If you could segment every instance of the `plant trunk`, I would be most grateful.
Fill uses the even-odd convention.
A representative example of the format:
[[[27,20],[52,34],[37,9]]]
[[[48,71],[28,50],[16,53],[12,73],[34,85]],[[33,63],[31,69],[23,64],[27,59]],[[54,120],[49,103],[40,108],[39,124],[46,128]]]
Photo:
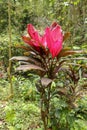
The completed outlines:
[[[44,90],[41,95],[41,116],[44,126],[44,130],[48,130],[48,124],[49,126],[48,121],[50,120],[49,117],[49,111],[50,97],[50,85],[47,89],[47,91]],[[47,94],[46,95],[46,93],[47,93]]]

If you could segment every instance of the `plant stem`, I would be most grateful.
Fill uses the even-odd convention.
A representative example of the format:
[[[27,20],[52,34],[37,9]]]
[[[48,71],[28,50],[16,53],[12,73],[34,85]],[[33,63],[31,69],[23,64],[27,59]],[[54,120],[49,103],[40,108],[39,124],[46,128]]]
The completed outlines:
[[[43,122],[44,128],[44,130],[47,130],[48,122],[48,114],[46,106],[47,104],[47,100],[45,91],[41,93],[41,117]]]
[[[50,97],[51,86],[50,84],[46,90],[44,88],[44,91],[42,91],[41,96],[41,116],[44,126],[44,130],[48,130],[48,125],[49,115],[49,111]]]

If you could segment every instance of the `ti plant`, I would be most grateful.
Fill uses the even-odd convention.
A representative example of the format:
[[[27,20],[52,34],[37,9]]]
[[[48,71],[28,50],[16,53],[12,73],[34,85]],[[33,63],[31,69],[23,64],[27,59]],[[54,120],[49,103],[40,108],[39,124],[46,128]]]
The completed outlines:
[[[44,126],[44,130],[48,130],[48,127],[50,119],[49,113],[50,111],[50,102],[52,94],[52,82],[56,80],[57,79],[57,75],[59,71],[66,62],[67,65],[67,62],[65,58],[64,57],[75,54],[79,53],[82,51],[77,51],[71,50],[68,48],[63,48],[63,44],[66,39],[70,34],[68,33],[63,34],[63,32],[60,26],[55,22],[51,25],[52,26],[46,28],[43,35],[40,35],[36,29],[30,24],[27,25],[27,30],[28,34],[26,36],[22,36],[23,41],[28,44],[25,45],[27,46],[20,46],[18,47],[22,48],[28,52],[25,52],[26,55],[28,54],[28,56],[14,56],[11,60],[15,60],[20,61],[20,63],[19,68],[18,66],[16,70],[19,71],[26,71],[33,70],[37,72],[37,73],[40,77],[40,79],[36,85],[36,87],[40,95],[41,99],[41,118],[43,122]]]
[[[82,70],[84,69],[83,65],[76,64],[74,67],[72,64],[67,65],[66,63],[65,66],[62,67],[60,71],[59,69],[59,75],[56,80],[56,88],[52,90],[54,90],[54,91],[52,95],[50,110],[51,120],[51,124],[55,124],[56,121],[56,124],[53,130],[57,130],[56,129],[60,130],[64,129],[65,130],[71,130],[72,127],[74,127],[76,121],[78,120],[82,120],[87,121],[87,107],[84,107],[79,104],[86,95],[87,93],[87,79],[86,75],[83,74]],[[80,128],[82,126],[79,126],[79,130]],[[62,85],[59,84],[62,82]],[[54,102],[56,102],[56,106],[55,104]],[[82,130],[82,128],[80,129]]]
[[[87,78],[84,78],[82,72],[81,73],[82,69],[82,66],[78,65],[79,66],[73,66],[72,64],[70,65],[67,66],[67,64],[64,68],[63,66],[60,71],[64,73],[65,81],[64,79],[63,87],[58,86],[56,92],[59,96],[60,94],[60,97],[64,97],[67,103],[69,108],[73,108],[77,107],[77,106],[76,102],[86,94],[87,94]]]

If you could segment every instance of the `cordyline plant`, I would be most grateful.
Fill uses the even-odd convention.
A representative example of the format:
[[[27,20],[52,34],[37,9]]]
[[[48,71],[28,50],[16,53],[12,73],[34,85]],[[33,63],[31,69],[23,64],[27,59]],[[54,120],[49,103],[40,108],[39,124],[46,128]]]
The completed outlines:
[[[87,108],[82,106],[81,106],[79,102],[82,102],[83,96],[84,98],[87,94],[87,76],[83,69],[87,69],[87,66],[86,68],[85,64],[78,64],[78,58],[70,58],[76,60],[77,60],[74,64],[70,63],[68,66],[68,62],[66,66],[63,66],[59,72],[59,76],[57,78],[55,82],[57,81],[59,83],[56,83],[56,88],[54,90],[52,100],[54,101],[53,103],[51,100],[51,108],[50,112],[51,118],[51,124],[55,124],[56,121],[56,125],[53,127],[53,130],[63,130],[61,129],[67,130],[71,130],[74,126],[76,121],[80,119],[86,121],[87,119]],[[79,130],[82,130],[82,128],[80,124],[79,125]],[[62,83],[62,86],[59,84]],[[55,101],[57,102],[55,103],[54,103]]]
[[[26,36],[22,36],[23,41],[26,43],[27,43],[28,46],[19,46],[22,48],[28,51],[29,56],[16,56],[11,59],[20,61],[21,65],[16,69],[19,71],[24,71],[35,70],[40,77],[40,79],[36,85],[36,86],[41,98],[41,118],[43,122],[44,126],[44,130],[48,130],[48,126],[50,119],[49,113],[50,109],[50,101],[52,97],[52,82],[56,79],[58,72],[66,61],[63,57],[65,57],[69,55],[74,55],[72,54],[80,53],[80,51],[74,51],[69,49],[63,48],[63,43],[69,35],[69,33],[66,33],[64,35],[60,25],[58,25],[55,21],[51,26],[46,28],[43,35],[40,35],[36,29],[34,28],[32,24],[28,24],[27,26],[27,30],[28,34]]]

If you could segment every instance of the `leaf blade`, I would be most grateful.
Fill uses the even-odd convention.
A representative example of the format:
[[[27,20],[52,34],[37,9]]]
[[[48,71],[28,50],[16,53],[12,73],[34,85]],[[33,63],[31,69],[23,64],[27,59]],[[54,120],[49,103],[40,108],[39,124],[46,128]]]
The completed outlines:
[[[42,79],[41,77],[41,82],[42,86],[46,86],[45,87],[49,85],[51,82],[52,84],[52,79],[47,78],[43,77]]]
[[[38,66],[33,64],[28,64],[30,65],[21,65],[15,69],[18,71],[22,70],[22,71],[35,70],[46,71],[44,69]]]

